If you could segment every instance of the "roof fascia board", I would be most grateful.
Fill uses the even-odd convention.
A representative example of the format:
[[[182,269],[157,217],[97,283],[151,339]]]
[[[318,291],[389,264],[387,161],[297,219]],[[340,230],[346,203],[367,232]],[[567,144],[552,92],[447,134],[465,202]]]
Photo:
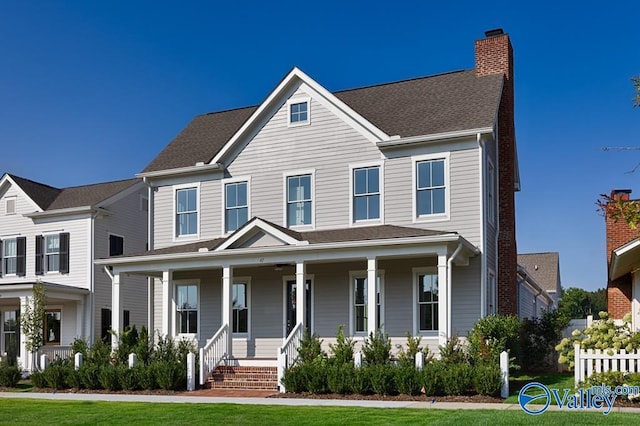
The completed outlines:
[[[285,244],[298,246],[303,245],[308,245],[308,241],[302,241],[294,238],[274,227],[266,223],[262,220],[258,218],[253,221],[252,223],[247,226],[242,228],[228,238],[225,242],[214,249],[213,251],[224,251],[235,243],[255,230],[259,229],[285,243]]]
[[[631,270],[621,269],[624,265],[621,265],[622,259],[620,259],[628,253],[632,255],[632,252],[640,248],[640,238],[638,238],[618,248],[613,250],[609,272],[609,276],[612,281],[619,278],[627,273],[632,272]]]
[[[398,138],[378,142],[377,145],[380,148],[386,148],[407,145],[421,143],[432,143],[439,142],[446,140],[468,137],[475,136],[479,134],[493,134],[493,127],[484,127],[486,128],[471,129],[459,131],[446,132],[427,135],[422,135],[403,138]]]
[[[23,216],[33,219],[45,218],[50,217],[66,216],[73,215],[95,213],[99,213],[105,215],[109,215],[112,213],[102,208],[89,206],[81,206],[75,207],[62,209],[58,209],[46,211],[36,212],[28,214],[24,214]]]
[[[25,198],[31,203],[34,208],[36,212],[42,212],[43,210],[22,188],[22,187],[15,182],[6,172],[1,181],[0,182],[0,189],[7,184],[9,184],[17,188],[21,195]]]
[[[249,118],[214,157],[210,163],[221,163],[225,156],[243,136],[249,133],[254,124],[259,122],[262,115],[272,107],[282,96],[286,94],[288,89],[299,81],[306,84],[310,88],[316,92],[330,104],[333,108],[334,112],[339,111],[343,114],[343,118],[347,118],[361,128],[366,136],[373,141],[389,139],[388,135],[368,121],[354,110],[299,69],[294,67],[259,106]]]
[[[135,175],[137,178],[141,178],[146,182],[155,178],[168,177],[187,175],[194,175],[215,172],[223,171],[223,166],[215,162],[207,164],[201,164],[199,163],[193,166],[182,167],[178,168],[155,171],[143,173],[139,173]]]

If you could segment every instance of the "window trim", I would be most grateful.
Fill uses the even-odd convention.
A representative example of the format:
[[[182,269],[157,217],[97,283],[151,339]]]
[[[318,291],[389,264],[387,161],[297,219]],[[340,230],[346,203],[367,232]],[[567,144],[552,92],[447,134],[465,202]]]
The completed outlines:
[[[108,257],[112,257],[111,252],[111,236],[118,237],[122,239],[122,254],[120,255],[112,255],[115,256],[119,256],[124,255],[125,251],[125,237],[122,235],[108,232],[107,235],[107,249]]]
[[[60,274],[60,261],[61,257],[60,236],[61,232],[50,232],[48,233],[42,233],[43,241],[42,253],[43,259],[43,275],[52,274]],[[47,256],[50,256],[47,252],[47,237],[52,236],[58,236],[58,249],[57,253],[58,257],[58,270],[48,270],[48,261]]]
[[[365,270],[353,270],[349,272],[349,330],[350,336],[357,337],[364,337],[368,336],[368,323],[369,317],[367,313],[367,330],[363,331],[356,331],[355,326],[354,291],[355,279],[360,278],[368,279],[368,272]],[[384,278],[385,272],[381,269],[377,269],[377,277],[380,283],[380,298],[379,302],[380,308],[380,317],[378,318],[378,322],[383,332],[385,328],[385,282]],[[368,310],[368,301],[365,304]]]
[[[311,124],[311,97],[295,97],[287,100],[287,106],[286,110],[287,120],[287,127],[295,127],[306,126]],[[306,102],[307,106],[307,120],[303,121],[291,122],[291,106],[297,104],[301,104]]]
[[[200,279],[181,279],[179,280],[173,280],[172,314],[172,322],[173,336],[180,338],[184,337],[187,338],[194,338],[198,340],[200,339],[201,329],[201,302]],[[180,333],[177,329],[177,297],[178,287],[183,286],[188,286],[191,285],[195,285],[197,293],[197,333]]]
[[[245,182],[247,183],[247,222],[252,219],[251,196],[251,176],[238,176],[240,177],[227,178],[221,180],[221,193],[222,197],[221,210],[221,234],[219,235],[226,236],[231,235],[243,226],[244,224],[239,226],[235,231],[227,231],[226,220],[226,185],[231,184]]]
[[[428,154],[411,157],[412,167],[412,205],[413,223],[437,222],[450,220],[450,203],[451,195],[450,172],[450,153],[447,152],[440,153]],[[444,160],[444,176],[445,198],[445,212],[441,213],[424,215],[419,215],[417,208],[417,194],[418,196],[417,179],[418,176],[417,171],[418,163],[433,160]]]
[[[303,170],[298,170],[283,172],[283,224],[287,227],[293,229],[297,229],[314,230],[315,228],[316,201],[315,180],[315,169],[307,169]],[[292,177],[306,176],[310,175],[311,195],[311,224],[295,225],[289,226],[288,215],[288,179]]]
[[[45,305],[45,317],[42,325],[44,346],[61,346],[62,344],[63,323],[64,316],[63,307],[62,305]],[[60,312],[60,335],[57,342],[51,343],[47,343],[49,342],[44,333],[46,330],[46,316],[47,312]]]
[[[487,194],[486,198],[487,206],[487,219],[489,224],[495,225],[497,217],[497,203],[496,196],[497,192],[496,183],[496,172],[495,167],[493,163],[488,156],[487,161],[486,188]]]
[[[251,340],[252,331],[251,326],[251,317],[252,319],[251,310],[251,277],[247,276],[240,276],[236,277],[234,276],[231,290],[233,294],[233,285],[240,284],[246,284],[246,291],[247,319],[247,332],[233,332],[233,323],[229,324],[230,330],[231,330],[232,338]],[[233,317],[233,306],[230,307]]]
[[[4,198],[5,204],[5,215],[9,216],[10,215],[16,215],[17,213],[17,196],[13,195],[15,196],[8,196]],[[13,201],[13,211],[9,211],[9,203]]]
[[[349,222],[350,226],[365,226],[373,224],[384,224],[385,196],[384,185],[385,181],[384,176],[384,160],[379,160],[379,161],[356,163],[349,164]],[[355,182],[354,175],[355,170],[366,168],[373,168],[378,166],[379,170],[379,192],[380,204],[379,209],[380,213],[379,218],[373,219],[355,220],[355,206],[354,201],[355,195],[354,186]]]
[[[200,187],[200,182],[194,182],[185,184],[173,185],[172,188],[172,226],[173,242],[198,239],[200,238],[201,222],[201,210]],[[177,191],[186,189],[196,189],[196,212],[197,216],[196,227],[196,234],[190,234],[178,235],[177,222]]]
[[[438,328],[435,330],[419,330],[419,314],[418,305],[419,301],[418,294],[418,287],[419,281],[418,279],[420,275],[434,275],[438,276],[438,266],[433,266],[431,267],[424,267],[412,268],[412,278],[413,282],[412,291],[413,319],[413,336],[438,337],[441,326],[438,320]],[[437,286],[441,286],[439,282]],[[439,298],[438,303],[439,305]]]
[[[18,276],[18,236],[8,238],[4,238],[0,239],[0,243],[2,246],[0,251],[1,257],[0,255],[0,260],[2,263],[0,267],[0,277],[14,277]],[[6,255],[6,250],[5,243],[10,240],[14,240],[16,247],[16,252],[15,256],[11,256],[11,258],[15,258],[16,267],[16,271],[13,273],[7,273],[5,259],[9,258]]]

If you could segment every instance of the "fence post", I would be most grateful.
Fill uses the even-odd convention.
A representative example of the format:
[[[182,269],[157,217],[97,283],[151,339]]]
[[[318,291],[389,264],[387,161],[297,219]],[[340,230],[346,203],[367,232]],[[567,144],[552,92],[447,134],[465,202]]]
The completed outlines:
[[[42,354],[40,357],[40,366],[42,370],[46,369],[48,367],[49,363],[49,358],[47,354]]]
[[[354,355],[354,365],[356,368],[360,368],[362,366],[363,356],[361,352],[356,352]]]
[[[581,380],[581,374],[583,366],[583,363],[581,359],[581,353],[580,344],[576,343],[574,346],[574,377],[575,387],[578,387]]]
[[[592,326],[593,320],[593,315],[588,315],[586,319],[586,324],[587,328]]]
[[[509,395],[509,354],[506,350],[500,353],[500,367],[502,374],[502,384],[500,394],[502,398],[507,398]]]
[[[137,363],[137,355],[134,353],[130,353],[128,359],[128,364],[129,368],[133,368]]]
[[[420,371],[423,369],[424,361],[424,353],[422,352],[417,352],[415,356],[415,366],[418,371]]]
[[[195,365],[195,355],[192,351],[187,354],[187,391],[195,391],[195,376],[196,378],[195,370],[196,366]]]
[[[74,356],[74,366],[75,370],[79,370],[83,363],[83,354],[81,353],[76,353]]]

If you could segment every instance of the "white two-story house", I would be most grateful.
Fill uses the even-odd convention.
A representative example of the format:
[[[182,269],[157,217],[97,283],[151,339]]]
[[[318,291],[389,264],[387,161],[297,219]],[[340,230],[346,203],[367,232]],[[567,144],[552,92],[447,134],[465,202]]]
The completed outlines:
[[[516,286],[514,193],[519,187],[513,120],[513,83],[512,52],[508,36],[497,29],[476,42],[476,68],[333,93],[296,67],[290,71],[260,105],[197,116],[139,175],[148,186],[150,213],[150,250],[131,256],[97,261],[113,268],[113,307],[124,303],[123,293],[135,285],[132,276],[155,277],[150,323],[163,335],[193,338],[200,347],[218,347],[217,354],[204,351],[205,361],[224,358],[241,365],[257,359],[275,360],[281,345],[295,341],[305,327],[328,343],[341,325],[359,341],[379,327],[389,334],[394,344],[406,342],[405,333],[419,334],[434,351],[452,335],[464,336],[478,319],[492,312],[516,312]],[[122,327],[121,309],[114,309],[113,327]]]
[[[49,354],[52,359],[57,355],[70,356],[70,346],[75,338],[81,338],[91,343],[100,338],[110,339],[112,300],[111,278],[103,268],[92,265],[95,259],[143,251],[146,247],[148,204],[146,188],[140,179],[135,179],[59,189],[6,173],[0,179],[0,333],[0,353],[11,351],[11,345],[17,346],[20,365],[27,370],[33,369],[25,349],[25,335],[20,332],[19,320],[21,312],[30,301],[34,284],[39,281],[44,284],[46,301],[43,331],[45,345],[40,352]],[[128,324],[147,325],[147,281],[143,276],[130,279],[136,284],[125,291],[119,313],[121,329]]]

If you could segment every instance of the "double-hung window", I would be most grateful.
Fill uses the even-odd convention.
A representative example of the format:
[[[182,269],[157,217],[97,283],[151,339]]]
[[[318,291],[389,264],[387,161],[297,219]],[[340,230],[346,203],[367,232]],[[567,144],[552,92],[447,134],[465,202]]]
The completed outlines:
[[[59,272],[64,274],[69,273],[70,241],[70,233],[60,233],[58,234],[37,235],[35,238],[35,257],[36,275],[42,275],[45,273]]]
[[[54,272],[59,271],[60,267],[60,238],[58,233],[53,235],[45,235],[45,270],[48,272]]]
[[[445,159],[433,159],[416,162],[416,204],[418,217],[442,214],[446,214],[446,181],[445,177],[446,169]]]
[[[356,334],[362,334],[367,332],[368,328],[368,287],[366,275],[365,273],[352,274],[351,278],[352,284],[352,325],[352,332]],[[378,275],[376,285],[376,328],[380,328],[383,323],[382,315],[384,315],[382,301],[382,285],[381,276]]]
[[[248,221],[248,182],[244,181],[243,182],[227,183],[225,186],[225,231],[230,232],[235,231]]]
[[[198,286],[195,284],[178,284],[176,287],[176,322],[177,320],[176,329],[177,333],[182,334],[196,334],[198,331]]]
[[[247,283],[234,283],[232,287],[232,292],[233,302],[232,306],[233,310],[232,314],[233,318],[232,331],[233,333],[244,334],[248,333],[249,318],[248,293],[247,295],[248,287]]]
[[[417,328],[418,332],[429,332],[438,331],[438,274],[434,272],[432,273],[418,273],[416,277],[416,298]]]
[[[2,241],[2,262],[3,260],[2,270],[4,275],[13,275],[17,274],[17,239],[13,238],[14,239],[6,239]]]
[[[380,166],[374,166],[372,167],[353,168],[353,220],[357,222],[367,220],[380,219],[381,206],[380,175]]]
[[[198,207],[197,194],[198,190],[195,186],[191,188],[187,188],[177,189],[175,194],[176,200],[176,236],[198,235]]]
[[[14,354],[19,355],[20,349],[20,328],[18,325],[19,311],[15,310],[8,310],[3,312],[2,320],[3,322],[3,329],[2,327],[4,345],[2,350],[8,354],[6,355]]]
[[[287,177],[287,226],[312,225],[312,177],[310,173],[304,175]]]

